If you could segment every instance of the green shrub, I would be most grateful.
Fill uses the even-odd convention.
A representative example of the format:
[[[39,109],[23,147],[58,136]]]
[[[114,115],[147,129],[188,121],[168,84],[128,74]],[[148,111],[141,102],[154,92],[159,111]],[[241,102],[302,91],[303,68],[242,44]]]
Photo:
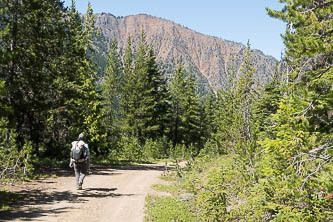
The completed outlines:
[[[176,146],[172,147],[171,147],[170,151],[171,150],[170,156],[171,158],[176,159],[181,158],[179,159],[184,159],[185,155],[186,147],[184,144],[180,145],[182,144],[176,144]]]
[[[145,142],[143,149],[143,158],[146,160],[155,159],[159,159],[165,157],[165,146],[163,142],[164,141],[154,141],[151,139],[147,139]]]
[[[190,211],[190,209],[186,202],[178,200],[177,198],[171,197],[165,197],[151,196],[151,195],[146,197],[146,212],[145,221],[150,222],[162,222],[179,221],[186,222],[197,221],[194,215]]]
[[[16,134],[13,129],[8,128],[7,123],[2,117],[0,120],[0,183],[12,183],[16,180],[26,179],[27,177],[31,175],[34,169],[32,163],[32,147],[30,142],[26,142],[23,147],[19,148],[16,143]]]
[[[203,186],[198,193],[197,200],[196,198],[197,206],[197,211],[199,215],[200,221],[218,221],[225,217],[226,211],[226,194],[224,177],[222,168],[214,168],[209,174],[206,181]]]
[[[120,158],[126,159],[132,161],[139,161],[143,159],[143,150],[141,145],[136,137],[123,137],[119,143],[120,151]]]
[[[6,210],[10,209],[10,204],[17,202],[18,200],[22,198],[22,196],[14,193],[3,190],[0,190],[0,210]]]
[[[200,150],[200,152],[198,156],[201,157],[206,156],[213,157],[219,154],[220,153],[218,144],[214,141],[212,140],[210,140],[206,142],[204,148]]]

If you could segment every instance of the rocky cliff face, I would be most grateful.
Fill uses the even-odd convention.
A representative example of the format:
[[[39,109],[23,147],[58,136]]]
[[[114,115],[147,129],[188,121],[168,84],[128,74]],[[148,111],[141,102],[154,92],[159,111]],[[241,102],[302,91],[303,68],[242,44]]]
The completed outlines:
[[[96,14],[96,25],[102,35],[99,41],[104,41],[104,44],[98,43],[100,53],[106,56],[107,45],[112,39],[116,39],[118,43],[121,53],[126,46],[128,36],[131,36],[135,46],[140,40],[140,35],[143,28],[146,34],[147,42],[153,45],[157,59],[161,63],[166,75],[172,75],[174,68],[179,61],[182,60],[186,69],[192,71],[202,85],[209,86],[215,90],[225,86],[228,74],[233,62],[238,73],[243,60],[246,48],[244,45],[230,41],[223,40],[215,37],[204,35],[177,24],[171,21],[143,14],[124,17],[116,17],[111,14]],[[273,57],[264,55],[260,50],[253,50],[252,57],[256,71],[254,79],[262,84],[270,80],[273,72],[276,61]]]

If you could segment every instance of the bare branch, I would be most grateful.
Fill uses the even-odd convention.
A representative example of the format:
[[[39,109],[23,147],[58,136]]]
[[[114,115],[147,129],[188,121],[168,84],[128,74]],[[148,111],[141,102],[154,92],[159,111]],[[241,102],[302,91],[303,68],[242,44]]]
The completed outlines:
[[[306,182],[310,177],[318,172],[319,172],[319,171],[321,168],[321,163],[319,162],[317,167],[316,170],[309,174],[307,176],[303,182],[301,188],[301,189],[305,189],[304,188]]]
[[[311,101],[307,107],[307,108],[304,109],[304,110],[297,112],[293,113],[293,114],[299,116],[297,115],[302,115],[303,116],[312,108],[313,108],[312,104],[313,106],[313,101]]]
[[[333,148],[333,145],[329,144],[330,143],[326,143],[316,148],[311,150],[306,153],[302,152],[292,158],[293,162],[292,161],[292,166],[296,166],[297,171],[295,172],[300,175],[303,168],[304,169],[305,169],[304,164],[310,162],[314,162],[314,161],[318,162],[318,164],[315,170],[307,174],[302,184],[301,189],[303,189],[305,185],[306,181],[307,181],[314,175],[319,172],[323,165],[328,162],[332,159],[332,156],[328,153],[328,149],[329,149]]]

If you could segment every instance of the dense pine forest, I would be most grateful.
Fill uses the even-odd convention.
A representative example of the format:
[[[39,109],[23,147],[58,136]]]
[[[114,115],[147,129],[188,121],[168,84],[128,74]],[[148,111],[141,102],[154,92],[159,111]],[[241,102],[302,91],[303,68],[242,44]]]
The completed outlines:
[[[80,15],[73,4],[67,9],[60,0],[0,0],[0,180],[4,183],[30,178],[44,163],[68,161],[70,144],[81,132],[85,133],[94,160],[111,161],[128,160],[136,162],[167,158],[187,161],[187,167],[177,170],[177,185],[174,192],[185,192],[194,195],[189,201],[176,201],[174,197],[148,199],[148,221],[333,221],[333,215],[333,46],[333,0],[278,0],[285,5],[281,11],[267,9],[267,15],[283,21],[288,25],[283,38],[286,49],[283,57],[277,65],[273,80],[263,87],[256,84],[252,77],[255,71],[251,57],[251,48],[249,42],[240,75],[236,75],[234,66],[228,67],[227,87],[201,95],[194,75],[186,69],[180,59],[171,77],[167,78],[156,59],[153,48],[142,31],[139,45],[133,45],[132,39],[128,38],[126,49],[120,54],[116,40],[110,42],[108,61],[102,77],[96,59],[93,44],[99,34],[94,25],[94,14],[90,4],[85,16]],[[168,212],[158,212],[161,206]]]

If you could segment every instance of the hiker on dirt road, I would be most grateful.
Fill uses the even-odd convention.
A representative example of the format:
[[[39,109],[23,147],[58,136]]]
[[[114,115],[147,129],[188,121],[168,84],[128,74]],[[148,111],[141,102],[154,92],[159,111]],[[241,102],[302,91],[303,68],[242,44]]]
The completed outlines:
[[[76,188],[81,191],[84,179],[88,171],[89,167],[90,158],[90,154],[88,146],[89,145],[84,142],[84,137],[85,137],[83,133],[81,133],[78,138],[78,141],[74,141],[72,142],[72,146],[70,154],[70,162],[69,166],[72,168],[74,166],[75,175],[76,179]]]

